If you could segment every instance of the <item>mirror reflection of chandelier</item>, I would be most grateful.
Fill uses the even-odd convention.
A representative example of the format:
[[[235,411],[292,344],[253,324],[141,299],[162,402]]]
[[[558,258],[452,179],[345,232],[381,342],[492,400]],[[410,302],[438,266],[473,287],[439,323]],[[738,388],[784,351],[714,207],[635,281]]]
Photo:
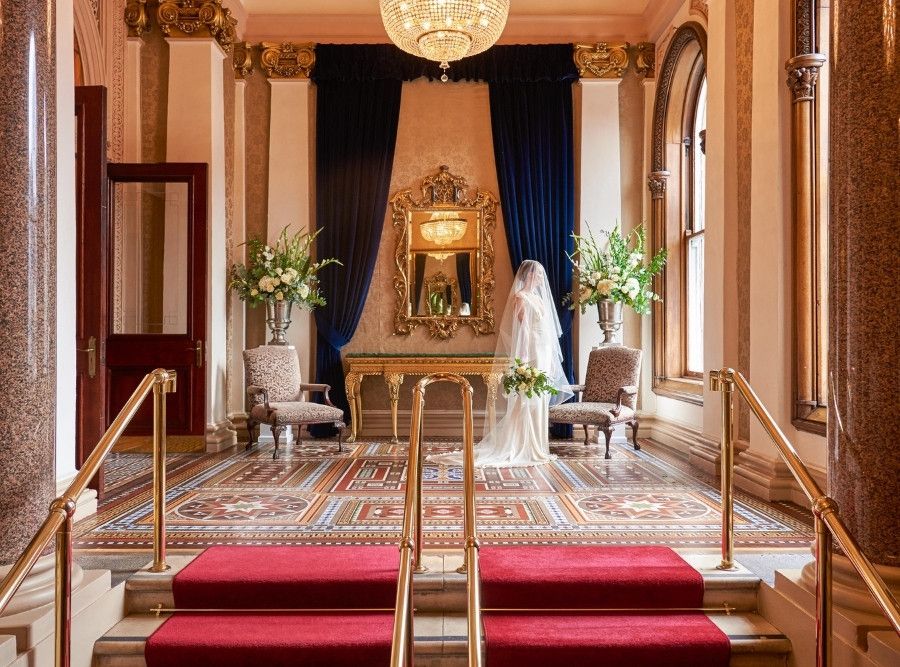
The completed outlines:
[[[401,49],[413,55],[439,62],[442,70],[448,69],[450,62],[483,52],[495,44],[504,30],[509,10],[510,0],[380,0],[380,10],[384,26],[390,39]],[[447,82],[448,78],[445,72],[440,79]]]
[[[445,246],[459,240],[466,234],[467,222],[457,211],[433,212],[428,220],[420,223],[420,231],[423,238],[438,246]]]

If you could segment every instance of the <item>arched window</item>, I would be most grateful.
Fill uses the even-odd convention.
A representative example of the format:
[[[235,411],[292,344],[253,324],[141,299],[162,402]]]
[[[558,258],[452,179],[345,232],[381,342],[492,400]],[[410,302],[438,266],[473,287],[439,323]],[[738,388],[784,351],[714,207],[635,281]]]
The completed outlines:
[[[663,298],[654,307],[654,325],[653,386],[656,393],[696,403],[702,403],[704,362],[703,353],[705,202],[706,165],[705,159],[707,92],[705,57],[706,34],[697,23],[687,23],[678,29],[672,39],[661,68],[654,108],[652,143],[652,171],[648,180],[652,197],[652,243],[654,252],[665,246],[669,254],[667,266],[657,279],[656,290]]]

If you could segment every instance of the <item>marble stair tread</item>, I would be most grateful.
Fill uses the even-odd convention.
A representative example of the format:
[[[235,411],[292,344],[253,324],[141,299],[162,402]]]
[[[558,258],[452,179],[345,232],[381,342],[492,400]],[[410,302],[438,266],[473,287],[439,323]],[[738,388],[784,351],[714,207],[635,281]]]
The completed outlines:
[[[146,639],[168,618],[168,614],[144,614],[130,614],[114,626],[95,642],[94,649],[93,667],[145,667],[144,650]],[[434,660],[443,655],[445,648],[444,616],[439,614],[416,614],[414,629],[417,665],[421,657],[423,665],[440,664]]]
[[[13,663],[17,657],[17,652],[16,637],[9,635],[4,635],[0,634],[0,667],[5,667]]]
[[[461,552],[445,552],[432,551],[423,553],[423,564],[428,570],[414,576],[415,607],[424,612],[460,612],[465,610],[466,576],[455,571],[464,562]],[[700,553],[679,553],[685,560],[702,574],[705,588],[704,605],[711,607],[727,604],[733,609],[740,611],[755,611],[757,607],[757,594],[760,578],[737,563],[733,570],[725,571],[716,568],[720,561],[719,555]],[[172,581],[175,575],[196,556],[180,554],[169,558],[170,569],[163,573],[151,573],[146,568],[134,574],[126,584],[126,608],[128,613],[146,613],[158,604],[168,607],[174,604],[172,596]]]

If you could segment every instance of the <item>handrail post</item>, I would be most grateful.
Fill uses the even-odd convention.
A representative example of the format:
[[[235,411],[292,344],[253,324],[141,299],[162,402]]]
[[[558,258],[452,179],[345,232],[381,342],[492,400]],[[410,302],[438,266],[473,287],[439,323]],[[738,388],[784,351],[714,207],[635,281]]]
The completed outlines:
[[[55,561],[55,667],[69,667],[71,655],[71,604],[72,582],[72,521],[77,504],[70,498],[61,497],[53,501],[50,507],[51,512],[61,512],[64,516],[63,522],[57,530],[56,535]]]
[[[162,369],[154,371],[153,399],[154,413],[153,438],[153,510],[154,524],[153,563],[149,571],[157,573],[167,571],[170,567],[166,562],[166,460],[166,394],[174,390],[174,381],[169,372]]]
[[[837,506],[833,499],[826,496],[817,500],[812,507],[814,516],[816,564],[816,667],[827,667],[831,666],[832,644],[832,537],[823,517],[836,511]]]
[[[721,562],[716,568],[722,570],[734,569],[734,480],[733,401],[735,384],[733,369],[725,368],[718,371],[710,371],[710,390],[722,392],[722,427],[720,461],[721,502],[722,509]]]
[[[423,474],[422,449],[424,402],[424,386],[421,390],[418,386],[414,389],[413,401],[418,405],[418,413],[414,410],[413,415],[418,414],[418,419],[413,420],[414,435],[411,434],[409,448],[417,448],[415,491],[415,535],[414,548],[413,571],[417,573],[422,573],[428,570],[422,563],[423,533],[423,518],[424,508],[422,498],[423,483],[422,478]],[[408,471],[408,484],[411,471]]]
[[[463,439],[464,453],[464,519],[465,541],[464,564],[467,581],[467,649],[469,667],[482,667],[483,659],[481,648],[481,610],[480,577],[478,558],[479,543],[477,536],[477,523],[475,497],[474,430],[472,406],[472,386],[466,383],[461,385],[461,394],[464,410],[464,435]]]

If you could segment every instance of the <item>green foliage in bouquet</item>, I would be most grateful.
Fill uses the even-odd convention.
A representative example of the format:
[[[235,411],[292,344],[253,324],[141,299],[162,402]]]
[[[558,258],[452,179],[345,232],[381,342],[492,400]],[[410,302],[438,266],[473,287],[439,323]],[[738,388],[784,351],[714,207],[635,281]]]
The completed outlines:
[[[503,386],[506,394],[517,392],[531,398],[544,394],[555,395],[559,392],[549,381],[546,373],[525,362],[517,357],[514,363],[503,376]]]
[[[273,246],[269,246],[257,237],[247,241],[247,264],[233,264],[230,274],[230,288],[236,291],[241,299],[253,306],[271,300],[292,302],[308,309],[324,305],[326,301],[320,290],[317,275],[321,269],[331,264],[342,264],[337,259],[329,258],[313,262],[310,253],[310,247],[322,229],[310,234],[304,228],[291,236],[286,226]]]
[[[623,236],[618,226],[612,232],[603,232],[607,239],[601,244],[591,235],[585,236],[573,235],[575,242],[575,250],[568,258],[576,269],[578,282],[575,293],[566,299],[572,310],[577,306],[584,312],[587,306],[595,304],[602,299],[608,299],[625,304],[641,315],[649,314],[652,302],[661,298],[651,290],[652,278],[661,271],[666,261],[667,253],[664,247],[647,264],[644,260],[646,243],[644,226],[640,225],[630,234]]]

